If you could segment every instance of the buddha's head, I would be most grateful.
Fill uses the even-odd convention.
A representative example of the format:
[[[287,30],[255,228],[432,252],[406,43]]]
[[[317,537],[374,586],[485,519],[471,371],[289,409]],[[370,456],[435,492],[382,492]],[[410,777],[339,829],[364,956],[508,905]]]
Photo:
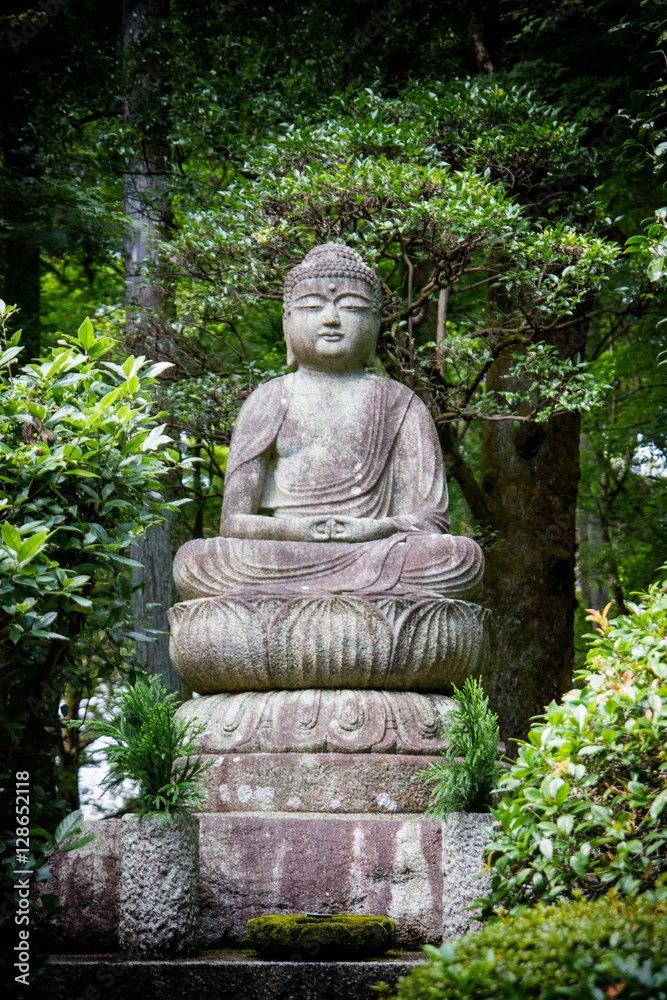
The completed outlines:
[[[380,309],[381,287],[377,275],[365,264],[358,253],[343,245],[330,243],[315,247],[287,276],[284,288],[283,322],[287,348],[287,361],[290,366],[302,365],[310,369],[345,374],[373,364],[376,344],[380,326]]]

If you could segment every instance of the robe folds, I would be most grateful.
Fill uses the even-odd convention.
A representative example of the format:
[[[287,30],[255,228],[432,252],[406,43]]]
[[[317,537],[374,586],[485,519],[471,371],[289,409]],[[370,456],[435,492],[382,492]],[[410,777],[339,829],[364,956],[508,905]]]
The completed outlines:
[[[324,593],[395,594],[458,597],[473,596],[481,583],[484,562],[482,552],[471,538],[447,535],[449,523],[447,486],[436,428],[426,407],[410,389],[390,379],[375,376],[362,408],[363,455],[349,447],[344,438],[318,459],[317,469],[270,460],[258,513],[278,517],[316,517],[329,514],[363,518],[404,517],[407,530],[382,539],[363,542],[328,541],[316,542],[231,538],[196,539],[185,544],[176,554],[173,577],[183,600],[231,593],[297,595]],[[244,403],[235,426],[226,469],[227,483],[240,467],[264,454],[273,455],[282,428],[287,425],[294,375],[287,375],[260,386]]]

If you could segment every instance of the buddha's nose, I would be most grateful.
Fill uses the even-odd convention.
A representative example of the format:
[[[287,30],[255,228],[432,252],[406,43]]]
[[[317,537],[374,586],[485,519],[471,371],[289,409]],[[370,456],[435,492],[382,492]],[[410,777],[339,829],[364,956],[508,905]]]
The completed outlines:
[[[341,322],[338,309],[335,303],[329,302],[325,307],[322,319],[323,326],[339,326]]]

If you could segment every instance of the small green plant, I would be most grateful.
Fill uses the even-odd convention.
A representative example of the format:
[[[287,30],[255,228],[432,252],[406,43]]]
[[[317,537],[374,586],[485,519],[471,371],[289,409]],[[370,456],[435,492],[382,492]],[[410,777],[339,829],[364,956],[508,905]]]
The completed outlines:
[[[193,721],[181,722],[175,719],[176,695],[168,693],[158,677],[154,676],[148,681],[140,679],[133,685],[122,690],[117,699],[117,712],[111,720],[95,720],[86,728],[93,737],[105,737],[113,741],[105,750],[110,770],[102,785],[112,791],[128,779],[139,783],[138,810],[140,815],[151,815],[159,825],[166,825],[171,814],[184,812],[202,804],[207,793],[201,786],[203,775],[210,765],[199,756],[196,738],[206,727]],[[81,723],[73,723],[73,729]]]
[[[485,914],[541,900],[547,903],[562,895],[601,896],[614,886],[620,895],[654,891],[667,877],[667,587],[663,581],[652,586],[639,605],[628,603],[630,613],[609,622],[606,612],[591,611],[588,618],[598,625],[588,653],[587,669],[578,674],[581,686],[567,693],[560,704],[549,704],[543,721],[533,726],[512,768],[499,784],[505,795],[493,813],[498,823],[487,849],[492,870],[492,891],[485,903]]]
[[[459,707],[442,718],[442,729],[449,742],[438,760],[432,761],[429,767],[417,773],[416,778],[434,786],[427,814],[438,819],[446,817],[453,812],[489,812],[492,794],[502,774],[502,766],[498,759],[499,730],[497,716],[489,710],[488,699],[484,694],[481,682],[468,678],[460,690],[454,685],[453,696]]]
[[[384,985],[376,988],[382,996],[395,996],[400,1000],[553,1000],[605,1000],[606,996],[630,1000],[665,1000],[667,996],[667,925],[664,902],[644,898],[623,900],[611,895],[599,900],[562,901],[551,906],[538,905],[520,915],[493,920],[480,930],[436,948],[427,946],[429,961],[419,964],[392,989]]]

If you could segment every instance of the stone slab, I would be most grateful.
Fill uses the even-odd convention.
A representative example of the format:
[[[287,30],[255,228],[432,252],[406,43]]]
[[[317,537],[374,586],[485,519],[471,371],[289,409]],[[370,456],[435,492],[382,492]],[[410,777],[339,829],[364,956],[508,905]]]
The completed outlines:
[[[83,833],[96,833],[96,839],[82,848],[65,854],[56,854],[49,864],[56,877],[37,886],[40,891],[56,894],[69,909],[59,919],[53,930],[53,942],[56,947],[77,952],[91,951],[118,952],[118,931],[120,915],[121,820],[104,820],[83,823]]]
[[[215,813],[200,816],[200,949],[245,944],[247,919],[273,913],[340,912],[389,916],[396,920],[398,947],[418,948],[422,943],[438,943],[442,937],[442,827],[413,814],[370,815]],[[44,885],[72,907],[59,917],[51,938],[51,950],[84,953],[104,949],[118,951],[120,819],[85,824],[83,829],[99,831],[97,839],[79,850],[54,859],[55,879]]]
[[[212,764],[207,776],[208,798],[202,809],[206,812],[267,812],[278,811],[292,813],[330,812],[335,813],[419,813],[425,811],[431,792],[431,788],[415,778],[416,773],[427,766],[434,757],[396,754],[267,754],[208,755]]]
[[[419,954],[408,954],[389,959],[356,962],[264,961],[243,956],[222,955],[172,961],[122,961],[116,956],[54,956],[46,970],[30,987],[30,1000],[145,1000],[158,997],[162,1000],[199,1000],[209,997],[219,1000],[356,1000],[372,1000],[378,996],[372,987],[381,980],[395,988],[400,977],[405,976],[423,956]]]
[[[201,818],[200,948],[245,942],[247,919],[265,914],[318,913],[350,913],[389,916],[396,921],[398,947],[409,948],[441,941],[443,914],[442,885],[442,838],[440,825],[425,821],[422,816],[370,817],[361,815],[261,815],[205,814]]]

